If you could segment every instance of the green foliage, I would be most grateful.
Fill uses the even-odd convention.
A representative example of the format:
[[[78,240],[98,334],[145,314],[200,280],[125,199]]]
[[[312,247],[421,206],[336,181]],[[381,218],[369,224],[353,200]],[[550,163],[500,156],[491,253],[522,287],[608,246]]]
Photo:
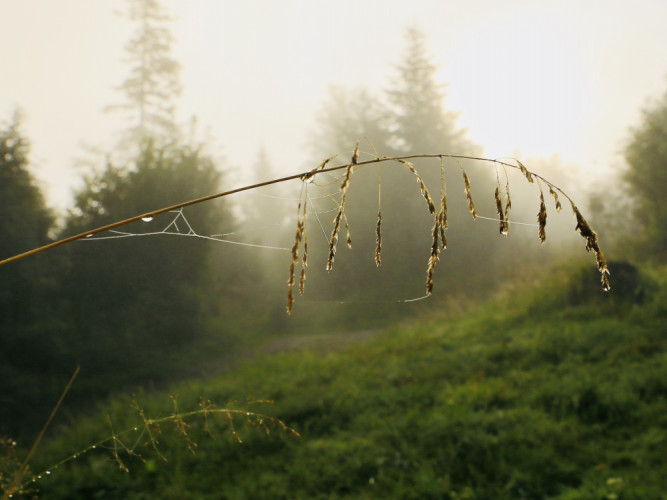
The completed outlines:
[[[44,334],[54,328],[53,307],[46,299],[53,287],[52,273],[57,260],[52,254],[12,265],[0,267],[0,434],[15,432],[17,411],[32,405],[39,390],[39,377],[34,372],[50,367],[57,354],[55,343]],[[12,124],[3,124],[0,135],[0,258],[6,258],[49,242],[49,233],[53,227],[54,219],[29,168],[29,142],[20,131],[19,120],[15,118]],[[24,420],[34,420],[35,415]]]
[[[583,299],[572,305],[569,291],[579,278],[576,273],[560,273],[556,279],[539,286],[521,284],[486,305],[460,309],[444,306],[422,313],[422,320],[383,332],[375,341],[326,355],[306,351],[253,360],[227,376],[175,389],[182,408],[195,404],[201,394],[218,401],[229,401],[253,392],[277,401],[268,412],[300,432],[302,439],[276,439],[246,431],[242,444],[200,438],[195,456],[190,455],[183,440],[162,435],[160,449],[169,461],[134,462],[129,473],[114,472],[115,465],[96,455],[78,457],[73,468],[63,468],[37,484],[51,498],[89,498],[94,495],[110,498],[402,498],[487,499],[540,498],[662,498],[667,484],[663,473],[667,402],[667,339],[664,334],[666,275],[664,268],[655,274],[655,286],[642,304],[634,304],[606,293],[607,302]],[[50,445],[50,460],[61,448],[71,450],[72,440],[85,446],[104,433],[100,416],[72,423],[72,431]],[[127,404],[117,401],[103,411],[120,419]],[[148,405],[154,413],[167,397],[157,394]]]
[[[664,194],[667,187],[667,92],[660,101],[654,103],[651,108],[644,111],[643,122],[638,128],[633,130],[631,140],[625,151],[625,155],[628,166],[625,177],[630,187],[629,193],[636,203],[635,228],[631,236],[635,238],[640,235],[643,243],[642,247],[655,257],[663,261],[667,255],[667,206],[664,202]],[[644,234],[639,233],[636,228],[643,228]],[[618,212],[618,207],[614,212]]]
[[[109,389],[136,379],[163,375],[170,363],[164,361],[169,352],[200,340],[206,331],[211,300],[221,301],[230,290],[207,300],[202,291],[210,286],[211,245],[191,238],[156,235],[147,238],[139,237],[102,241],[83,241],[67,249],[69,266],[60,280],[63,317],[71,325],[61,338],[73,358],[92,374],[106,380]],[[90,228],[151,210],[157,206],[168,205],[215,190],[220,181],[220,174],[211,159],[188,147],[156,149],[150,142],[145,145],[135,161],[123,167],[108,164],[102,172],[87,179],[85,187],[76,194],[76,205],[67,218],[65,234],[76,234]],[[199,234],[212,234],[221,228],[231,226],[234,221],[224,205],[213,203],[184,209],[188,224]],[[139,221],[127,227],[129,233],[159,233],[173,221],[180,232],[187,234],[190,229],[184,219],[174,219],[179,214],[167,213],[146,222]],[[224,272],[216,276],[224,280]]]

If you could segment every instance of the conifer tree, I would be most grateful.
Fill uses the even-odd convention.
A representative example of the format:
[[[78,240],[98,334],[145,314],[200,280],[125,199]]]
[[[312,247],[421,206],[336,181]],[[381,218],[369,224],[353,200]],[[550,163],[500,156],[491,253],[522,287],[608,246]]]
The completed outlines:
[[[667,188],[667,92],[661,99],[643,113],[643,121],[639,127],[633,130],[631,140],[626,149],[625,156],[628,166],[625,178],[631,188],[629,192],[637,205],[635,216],[636,226],[643,230],[643,250],[648,250],[655,256],[663,260],[667,254],[667,205],[663,202]],[[611,212],[617,214],[618,210],[612,207]],[[633,236],[637,236],[636,229]]]
[[[127,62],[130,66],[130,74],[118,89],[124,94],[125,103],[111,106],[107,109],[126,111],[132,123],[124,138],[138,144],[149,137],[153,139],[159,138],[166,143],[171,143],[177,138],[179,131],[175,121],[175,99],[179,96],[182,88],[179,79],[181,66],[171,55],[171,49],[174,39],[172,34],[166,25],[171,19],[164,12],[158,0],[128,0],[128,18],[137,24],[136,35],[126,44]]]
[[[36,423],[34,419],[43,419],[41,410],[49,410],[40,404],[54,379],[51,368],[58,356],[57,341],[50,333],[55,321],[52,317],[53,305],[49,299],[57,254],[53,253],[0,267],[0,434],[17,435],[20,427]],[[54,218],[30,169],[29,158],[30,143],[21,131],[19,117],[15,116],[13,121],[0,127],[0,259],[49,243],[49,233],[53,226]],[[47,382],[35,384],[41,373],[50,372]]]

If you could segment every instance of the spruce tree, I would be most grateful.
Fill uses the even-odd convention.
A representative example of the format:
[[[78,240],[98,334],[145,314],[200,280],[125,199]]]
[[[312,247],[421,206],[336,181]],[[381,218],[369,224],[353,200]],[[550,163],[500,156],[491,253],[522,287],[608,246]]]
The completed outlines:
[[[180,64],[170,55],[174,37],[167,27],[170,17],[165,14],[158,0],[127,0],[128,6],[127,17],[137,24],[135,35],[126,45],[127,63],[130,67],[130,74],[118,88],[124,95],[126,101],[106,109],[126,111],[131,124],[124,137],[126,141],[140,144],[148,138],[158,138],[166,144],[175,141],[180,133],[175,121],[175,100],[180,94],[182,88],[180,82]]]

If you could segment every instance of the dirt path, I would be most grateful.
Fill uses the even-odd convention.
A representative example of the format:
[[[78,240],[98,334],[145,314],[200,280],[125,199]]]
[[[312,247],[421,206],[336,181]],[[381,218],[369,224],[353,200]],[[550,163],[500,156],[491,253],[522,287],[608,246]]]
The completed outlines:
[[[209,378],[229,372],[243,362],[265,355],[272,355],[292,351],[301,351],[316,352],[324,354],[339,351],[351,345],[368,342],[377,337],[383,331],[380,329],[371,329],[345,333],[339,333],[289,336],[268,340],[253,347],[226,354],[204,362],[180,376],[179,380]]]

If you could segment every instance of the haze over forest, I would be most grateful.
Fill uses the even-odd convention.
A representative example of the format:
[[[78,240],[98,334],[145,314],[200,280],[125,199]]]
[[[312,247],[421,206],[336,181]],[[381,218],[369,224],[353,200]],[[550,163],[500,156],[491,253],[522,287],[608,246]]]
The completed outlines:
[[[364,88],[376,96],[386,90],[405,49],[404,33],[407,26],[416,26],[425,34],[427,47],[439,69],[437,79],[446,86],[445,108],[459,113],[458,122],[489,157],[549,157],[556,153],[570,170],[576,165],[587,180],[623,163],[619,155],[629,127],[638,124],[640,108],[659,95],[666,79],[667,41],[663,23],[667,16],[667,4],[659,0],[622,1],[493,1],[447,2],[434,0],[335,2],[289,0],[284,2],[194,0],[187,3],[167,0],[162,3],[173,20],[169,27],[175,37],[173,56],[182,66],[183,93],[177,104],[177,118],[185,126],[196,115],[198,137],[209,140],[212,151],[233,171],[226,184],[241,184],[251,179],[248,170],[262,147],[279,174],[293,173],[314,166],[306,144],[331,87]],[[32,142],[32,165],[52,204],[62,209],[70,205],[72,189],[80,186],[81,169],[75,160],[87,156],[82,145],[109,149],[126,123],[122,114],[106,114],[103,109],[119,101],[118,87],[127,71],[123,50],[134,29],[131,23],[116,13],[124,11],[123,2],[89,0],[4,2],[2,10],[8,22],[0,34],[2,46],[16,48],[4,54],[5,75],[0,81],[0,114],[7,120],[17,106],[23,113],[23,127]]]
[[[667,204],[667,3],[661,0],[613,1],[365,1],[67,0],[2,1],[3,76],[0,80],[0,496],[44,494],[46,498],[317,498],[654,499],[667,492],[663,446],[667,439]],[[271,178],[269,183],[188,203],[183,202]],[[266,414],[256,409],[275,401]]]

